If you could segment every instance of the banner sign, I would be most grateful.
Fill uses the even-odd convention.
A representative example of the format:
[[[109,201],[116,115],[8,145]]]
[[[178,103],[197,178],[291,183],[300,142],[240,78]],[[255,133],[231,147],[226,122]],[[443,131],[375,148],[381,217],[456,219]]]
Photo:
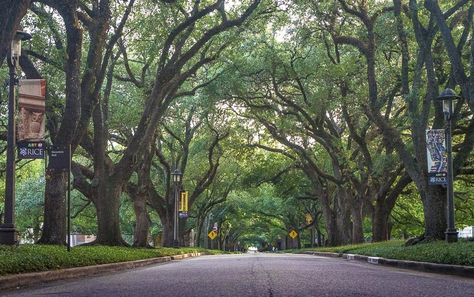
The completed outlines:
[[[42,79],[24,79],[19,81],[19,110],[17,130],[17,142],[28,140],[40,141],[44,139],[45,125],[45,107],[46,85],[46,80]]]
[[[183,212],[187,212],[188,210],[188,191],[181,191],[180,194],[179,211]]]
[[[179,218],[187,218],[188,216],[188,191],[182,191],[180,192],[179,211]]]
[[[18,158],[21,159],[44,159],[45,157],[46,144],[42,141],[22,141],[17,143],[18,153]]]
[[[69,170],[71,161],[70,147],[63,148],[57,147],[52,147],[49,152],[49,162],[48,169],[62,170],[65,171]]]
[[[428,181],[429,185],[447,185],[447,153],[445,137],[445,129],[427,129],[426,132],[427,161],[428,171]]]

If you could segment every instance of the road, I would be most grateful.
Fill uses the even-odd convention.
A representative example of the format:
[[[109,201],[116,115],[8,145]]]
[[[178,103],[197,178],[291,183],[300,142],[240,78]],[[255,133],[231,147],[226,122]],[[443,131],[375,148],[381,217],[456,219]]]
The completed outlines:
[[[55,282],[39,286],[0,293],[1,296],[126,296],[174,296],[178,297],[213,296],[230,296],[235,297],[266,296],[270,297],[283,296],[342,296],[346,297],[361,296],[448,297],[474,297],[474,280],[465,278],[435,274],[424,273],[379,266],[360,262],[304,255],[276,254],[259,254],[205,256],[116,273],[75,280]]]

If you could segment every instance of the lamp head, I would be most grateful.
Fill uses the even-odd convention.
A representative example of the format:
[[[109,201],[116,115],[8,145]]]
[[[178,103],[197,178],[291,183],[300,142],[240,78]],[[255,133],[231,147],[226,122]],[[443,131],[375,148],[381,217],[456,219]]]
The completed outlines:
[[[31,39],[32,37],[30,34],[22,31],[16,31],[15,35],[11,43],[11,57],[14,58],[19,58],[21,55],[21,41],[25,41]]]
[[[182,179],[182,174],[177,167],[171,174],[172,175],[172,179],[174,183],[180,183]]]
[[[455,92],[455,91],[449,88],[446,88],[439,96],[434,99],[434,100],[438,102],[442,102],[443,106],[443,111],[448,118],[451,116],[452,110],[453,109],[452,105],[452,101],[461,98]]]
[[[446,88],[435,100],[439,101],[450,100],[455,100],[460,98],[461,97],[457,95],[454,90],[450,89],[451,88]]]

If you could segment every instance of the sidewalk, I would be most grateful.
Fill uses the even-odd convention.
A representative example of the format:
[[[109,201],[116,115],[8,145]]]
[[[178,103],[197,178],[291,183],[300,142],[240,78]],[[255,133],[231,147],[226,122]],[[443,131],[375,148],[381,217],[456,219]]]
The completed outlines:
[[[136,268],[154,264],[163,263],[175,260],[179,260],[191,257],[196,257],[202,255],[199,253],[189,253],[180,255],[160,257],[156,258],[132,261],[97,265],[71,268],[38,272],[0,276],[0,290],[29,286],[36,284],[58,280],[62,280],[88,276],[117,271]]]
[[[426,272],[447,274],[460,276],[474,278],[474,266],[470,266],[454,265],[412,261],[391,259],[354,254],[353,254],[321,252],[311,251],[305,251],[300,253],[318,256],[342,258],[348,260],[353,260],[367,262],[371,264],[395,267],[397,268],[408,269]]]

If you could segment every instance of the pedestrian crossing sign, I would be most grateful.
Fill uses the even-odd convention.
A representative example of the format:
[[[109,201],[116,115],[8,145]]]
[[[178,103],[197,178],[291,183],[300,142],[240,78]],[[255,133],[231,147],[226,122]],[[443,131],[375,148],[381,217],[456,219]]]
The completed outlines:
[[[214,240],[217,236],[218,235],[217,231],[213,230],[212,230],[208,233],[208,237],[212,240]]]
[[[294,239],[298,236],[298,232],[293,229],[293,230],[290,231],[288,235],[293,239]]]

